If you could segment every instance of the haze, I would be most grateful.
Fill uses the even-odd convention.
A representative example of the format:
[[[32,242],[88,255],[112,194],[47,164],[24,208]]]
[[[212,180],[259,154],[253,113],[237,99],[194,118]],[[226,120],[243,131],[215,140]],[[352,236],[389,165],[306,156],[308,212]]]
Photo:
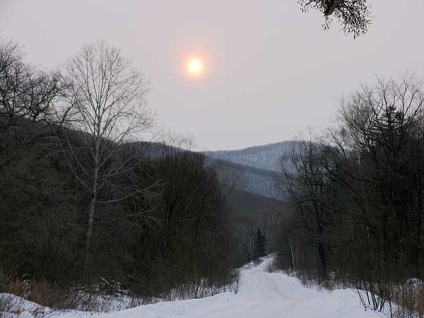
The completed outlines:
[[[374,20],[369,32],[355,40],[341,32],[335,23],[329,31],[322,30],[323,17],[315,12],[302,13],[296,0],[234,0],[230,1],[166,0],[145,1],[81,0],[66,1],[50,0],[0,0],[0,38],[18,41],[25,50],[29,62],[48,68],[57,67],[76,53],[83,44],[101,39],[120,48],[150,80],[152,89],[148,97],[149,105],[158,111],[160,125],[173,132],[194,137],[198,150],[234,149],[291,139],[309,126],[317,132],[330,123],[337,109],[340,98],[354,92],[362,82],[372,83],[377,75],[387,79],[408,71],[424,75],[423,46],[420,33],[424,28],[424,8],[422,0],[387,1],[379,0],[371,1]],[[204,59],[207,72],[200,78],[189,77],[185,71],[186,61],[191,54],[199,55]]]

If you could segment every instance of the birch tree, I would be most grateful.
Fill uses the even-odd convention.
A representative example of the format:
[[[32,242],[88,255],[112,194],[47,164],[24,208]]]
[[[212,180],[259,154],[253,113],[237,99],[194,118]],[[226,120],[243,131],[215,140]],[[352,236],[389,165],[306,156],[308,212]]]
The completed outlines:
[[[95,43],[84,46],[77,55],[68,61],[65,67],[64,77],[68,82],[67,103],[68,121],[77,132],[72,134],[72,138],[80,139],[77,143],[87,151],[89,160],[83,159],[76,153],[80,151],[76,149],[75,140],[71,141],[70,130],[63,130],[66,142],[61,144],[70,167],[76,178],[86,189],[90,195],[90,202],[87,208],[87,222],[85,234],[83,269],[86,271],[90,253],[90,248],[97,205],[104,202],[99,201],[99,194],[112,179],[120,174],[127,172],[135,166],[138,161],[133,158],[123,158],[121,149],[127,142],[137,140],[141,134],[153,126],[154,114],[146,104],[145,97],[148,87],[143,75],[134,68],[130,60],[124,57],[119,49],[108,45],[103,40]],[[112,201],[121,200],[135,193],[131,191],[122,191]]]

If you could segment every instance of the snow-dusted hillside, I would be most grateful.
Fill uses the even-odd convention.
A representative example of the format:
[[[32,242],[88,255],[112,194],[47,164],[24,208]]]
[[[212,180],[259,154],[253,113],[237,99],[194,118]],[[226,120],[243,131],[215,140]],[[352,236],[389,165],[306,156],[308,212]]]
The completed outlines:
[[[218,159],[227,160],[231,162],[243,165],[276,172],[280,170],[280,164],[279,164],[281,156],[289,151],[295,142],[296,141],[286,141],[282,142],[260,146],[251,147],[239,150],[221,151],[217,151],[207,152],[206,155]]]
[[[252,147],[240,150],[221,151],[209,152],[205,153],[211,163],[213,160],[230,162],[236,170],[242,172],[243,176],[243,180],[238,189],[270,198],[277,199],[281,199],[281,194],[276,191],[274,178],[280,170],[280,165],[281,157],[292,149],[295,141],[284,141],[284,142]]]
[[[250,318],[273,318],[277,317],[292,318],[373,318],[382,317],[381,315],[371,311],[365,311],[355,292],[349,289],[337,289],[332,291],[308,289],[302,286],[298,279],[279,273],[272,273],[266,272],[273,258],[268,258],[258,266],[242,271],[239,290],[238,294],[226,293],[207,298],[181,301],[162,302],[107,314],[94,314],[78,312],[54,313],[50,317],[77,318],[87,317],[112,318],[170,318],[174,317],[183,318],[233,318],[237,317]]]

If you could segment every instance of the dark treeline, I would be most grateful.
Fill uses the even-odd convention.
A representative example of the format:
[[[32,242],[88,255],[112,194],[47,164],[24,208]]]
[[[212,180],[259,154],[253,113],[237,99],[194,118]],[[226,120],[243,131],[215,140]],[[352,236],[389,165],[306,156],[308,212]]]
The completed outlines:
[[[96,285],[103,279],[119,282],[133,293],[140,296],[166,296],[170,291],[177,292],[179,297],[200,297],[237,281],[237,272],[233,270],[250,259],[264,255],[268,249],[265,236],[261,234],[257,223],[249,221],[252,230],[246,235],[233,230],[237,220],[243,220],[243,216],[234,214],[235,208],[228,203],[232,191],[231,180],[220,180],[216,167],[205,164],[204,155],[161,144],[137,142],[136,133],[148,130],[152,123],[152,113],[139,106],[144,104],[145,87],[141,77],[122,56],[118,50],[101,42],[84,47],[77,56],[69,61],[61,72],[42,72],[25,63],[16,45],[11,42],[0,44],[0,292],[12,292],[11,285],[23,277],[45,282],[52,288],[64,288]],[[246,240],[253,241],[253,251],[242,250]]]
[[[85,251],[84,244],[86,225],[86,209],[91,197],[73,176],[61,152],[55,150],[56,136],[48,133],[49,129],[43,125],[35,132],[36,125],[23,119],[15,129],[2,130],[0,184],[0,222],[2,229],[0,236],[0,266],[4,272],[19,277],[29,273],[34,280],[43,280],[63,286],[71,286],[76,283],[96,283],[101,277],[122,282],[128,289],[141,295],[159,295],[185,284],[204,287],[211,286],[223,286],[232,282],[235,259],[231,258],[232,238],[226,222],[225,205],[215,172],[203,164],[203,155],[163,147],[161,156],[138,163],[132,170],[114,180],[114,187],[140,188],[140,192],[123,200],[101,204],[96,209],[92,241],[88,262],[84,264]],[[103,192],[99,198],[106,201],[115,198],[117,192],[112,187]],[[135,151],[129,148],[123,147],[122,152]],[[34,134],[44,132],[43,136]]]
[[[422,310],[419,296],[423,287],[410,278],[423,279],[424,253],[423,230],[424,202],[424,127],[423,107],[424,98],[422,86],[417,79],[410,77],[399,81],[379,81],[372,87],[365,86],[359,91],[344,101],[339,113],[338,126],[329,130],[321,140],[308,139],[299,141],[282,160],[283,171],[278,181],[279,187],[283,190],[292,206],[292,221],[285,225],[280,250],[280,263],[284,268],[294,270],[306,280],[311,279],[321,282],[333,279],[342,284],[369,292],[361,295],[364,302],[379,310],[393,301],[402,305],[391,312],[405,318],[409,310]]]

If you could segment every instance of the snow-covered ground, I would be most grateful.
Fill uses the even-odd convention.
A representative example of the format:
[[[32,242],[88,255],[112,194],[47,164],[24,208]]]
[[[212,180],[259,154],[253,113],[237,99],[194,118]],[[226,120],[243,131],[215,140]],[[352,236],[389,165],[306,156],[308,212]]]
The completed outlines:
[[[347,289],[337,289],[332,291],[308,289],[302,286],[298,279],[279,273],[268,273],[267,269],[272,259],[268,257],[260,265],[242,271],[239,290],[237,294],[225,293],[210,297],[201,299],[165,302],[161,302],[112,313],[95,315],[90,317],[103,318],[170,318],[174,317],[183,318],[272,318],[278,317],[291,318],[363,318],[382,317],[382,315],[369,310],[365,311],[354,291]],[[87,313],[71,312],[61,314],[60,317],[67,318],[78,318],[87,317]],[[57,317],[57,313],[53,316]]]

